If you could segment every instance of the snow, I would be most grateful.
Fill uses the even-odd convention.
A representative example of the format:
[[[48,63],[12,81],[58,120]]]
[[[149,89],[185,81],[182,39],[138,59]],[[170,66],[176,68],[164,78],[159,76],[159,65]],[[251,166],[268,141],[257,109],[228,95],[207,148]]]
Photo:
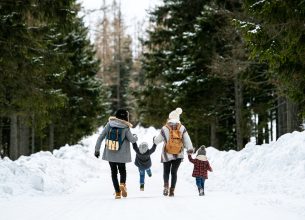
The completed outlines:
[[[139,191],[139,182],[138,171],[133,163],[127,163],[127,179],[128,197],[120,200],[114,199],[110,170],[108,163],[93,156],[95,142],[98,137],[98,133],[83,139],[80,144],[72,146],[67,145],[53,152],[40,152],[27,157],[21,157],[16,161],[12,161],[7,158],[0,160],[0,206],[1,220],[33,220],[38,219],[51,220],[112,219],[148,219],[194,219],[200,217],[215,220],[231,219],[238,220],[251,219],[282,220],[286,219],[297,220],[305,219],[305,132],[292,132],[284,135],[271,144],[256,145],[252,142],[247,144],[243,150],[238,152],[232,150],[227,152],[219,151],[212,147],[207,147],[207,155],[214,171],[209,174],[209,178],[206,182],[205,196],[199,198],[192,172],[192,164],[186,159],[181,165],[178,172],[178,179],[174,198],[162,196],[162,172],[163,168],[160,162],[161,144],[152,156],[152,178],[146,177],[145,192]],[[157,135],[158,129],[137,127],[131,131],[139,136],[139,143],[145,141],[151,145],[153,136]],[[132,152],[133,160],[136,155]]]

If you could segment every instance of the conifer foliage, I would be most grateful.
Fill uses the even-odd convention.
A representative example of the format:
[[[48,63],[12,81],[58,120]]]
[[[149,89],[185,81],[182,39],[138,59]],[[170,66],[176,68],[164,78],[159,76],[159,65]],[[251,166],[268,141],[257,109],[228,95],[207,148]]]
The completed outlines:
[[[167,113],[178,106],[183,108],[186,113],[182,120],[191,135],[194,145],[198,146],[202,143],[226,150],[233,149],[238,150],[242,149],[251,137],[255,137],[258,144],[267,143],[282,134],[301,128],[300,112],[304,111],[304,78],[303,74],[304,24],[304,4],[298,1],[260,1],[250,0],[246,1],[236,0],[164,0],[162,4],[151,11],[150,16],[152,25],[148,31],[148,36],[144,43],[145,49],[142,62],[142,71],[145,84],[138,92],[140,121],[146,126],[153,125],[159,127],[165,123]]]
[[[25,1],[0,1],[0,8],[0,145],[0,150],[7,156],[13,159],[41,150],[51,150],[67,143],[75,143],[82,137],[94,131],[106,108],[102,105],[103,97],[103,91],[101,82],[95,76],[100,64],[94,57],[94,52],[87,37],[87,31],[77,14],[80,8],[75,0],[61,1],[56,0],[49,1],[27,0]]]

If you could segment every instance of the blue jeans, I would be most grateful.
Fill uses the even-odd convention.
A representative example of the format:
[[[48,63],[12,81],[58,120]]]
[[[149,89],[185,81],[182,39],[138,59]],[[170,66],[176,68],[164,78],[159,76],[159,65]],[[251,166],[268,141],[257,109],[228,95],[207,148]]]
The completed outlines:
[[[139,169],[140,179],[140,184],[144,184],[145,180],[145,173],[146,171],[147,175],[151,176],[152,175],[151,170],[150,168],[145,170]]]
[[[195,177],[196,180],[196,184],[199,190],[200,188],[204,189],[205,178],[203,177]]]

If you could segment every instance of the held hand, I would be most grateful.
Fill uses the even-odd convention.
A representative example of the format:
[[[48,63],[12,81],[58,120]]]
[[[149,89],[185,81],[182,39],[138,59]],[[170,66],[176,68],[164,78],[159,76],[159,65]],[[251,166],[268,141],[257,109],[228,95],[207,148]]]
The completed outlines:
[[[133,135],[138,141],[138,138],[136,134],[133,134]]]
[[[96,158],[99,158],[100,154],[100,152],[99,151],[95,151],[95,153],[94,154]]]

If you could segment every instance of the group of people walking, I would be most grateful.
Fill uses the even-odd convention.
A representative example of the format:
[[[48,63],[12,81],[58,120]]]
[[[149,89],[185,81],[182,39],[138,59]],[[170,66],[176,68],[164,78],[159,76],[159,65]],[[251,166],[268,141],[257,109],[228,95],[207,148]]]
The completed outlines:
[[[136,153],[135,164],[138,167],[140,180],[140,191],[144,190],[145,175],[152,176],[151,168],[152,164],[150,156],[156,149],[157,145],[163,142],[161,161],[163,164],[163,181],[164,185],[163,192],[163,196],[174,196],[177,179],[177,171],[184,157],[184,148],[186,151],[190,162],[194,164],[192,176],[196,178],[196,183],[200,196],[204,196],[204,183],[208,176],[208,171],[213,171],[206,156],[206,151],[204,145],[197,149],[197,155],[194,160],[191,155],[195,152],[189,135],[186,129],[180,122],[180,116],[182,112],[182,108],[178,108],[169,114],[166,125],[163,126],[159,134],[153,138],[153,144],[150,149],[146,142],[142,142],[138,147],[137,143],[138,139],[137,135],[131,133],[130,129],[132,125],[129,121],[129,112],[124,109],[118,109],[114,116],[109,117],[109,121],[104,128],[98,138],[95,147],[95,155],[98,159],[100,155],[100,150],[102,142],[105,138],[105,147],[103,151],[102,159],[108,161],[110,166],[112,180],[115,191],[115,198],[127,197],[126,176],[126,163],[131,162],[131,157],[130,142],[133,148]],[[118,171],[120,175],[120,182],[118,179]]]

